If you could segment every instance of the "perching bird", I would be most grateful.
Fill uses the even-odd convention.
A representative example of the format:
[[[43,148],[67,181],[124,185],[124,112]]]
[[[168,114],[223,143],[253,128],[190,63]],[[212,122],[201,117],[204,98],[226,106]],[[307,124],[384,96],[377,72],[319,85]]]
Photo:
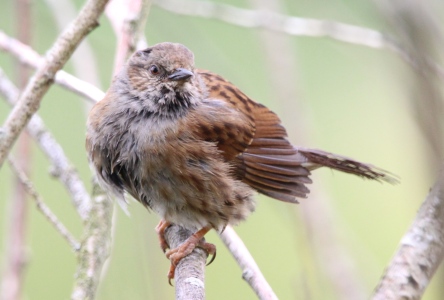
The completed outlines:
[[[163,236],[165,229],[172,223],[180,225],[195,232],[187,241],[177,248],[168,251],[167,256],[172,261],[168,279],[173,278],[176,264],[197,246],[204,248],[210,254],[215,254],[215,246],[202,242],[201,238],[211,229],[222,230],[229,224],[234,225],[244,220],[255,209],[254,194],[258,192],[285,202],[298,203],[297,198],[305,198],[309,192],[306,185],[311,183],[310,171],[324,166],[370,179],[392,182],[396,181],[386,172],[371,165],[319,150],[295,147],[287,139],[287,134],[278,116],[266,107],[252,100],[231,83],[216,74],[194,68],[194,54],[182,44],[161,43],[133,54],[128,62],[114,79],[105,97],[93,107],[88,117],[86,147],[91,165],[104,188],[123,201],[125,191],[162,218],[157,228],[163,251],[168,247]]]

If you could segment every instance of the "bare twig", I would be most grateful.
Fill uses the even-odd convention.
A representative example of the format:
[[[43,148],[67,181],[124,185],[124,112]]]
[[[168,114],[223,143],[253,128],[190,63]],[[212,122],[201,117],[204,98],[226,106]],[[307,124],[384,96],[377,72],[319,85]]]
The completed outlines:
[[[205,263],[207,256],[206,252],[199,248],[195,248],[191,254],[183,258],[178,264],[176,268],[174,281],[176,293],[176,300],[201,299],[205,299],[204,273],[205,269]],[[171,225],[165,232],[165,239],[172,250],[177,247],[194,233],[177,225]]]
[[[74,199],[74,203],[80,215],[86,222],[83,241],[79,253],[79,264],[72,299],[93,299],[96,290],[103,265],[109,255],[111,246],[110,239],[112,209],[113,205],[105,195],[98,194],[92,202],[82,182],[64,154],[62,148],[56,142],[50,133],[45,129],[42,120],[35,114],[28,125],[28,132],[34,137],[51,160],[55,168],[53,173],[61,179]],[[103,98],[104,93],[95,87],[60,70],[57,74],[62,74],[57,82],[71,90],[85,90],[84,96],[96,100]],[[2,42],[13,41],[11,51],[16,54],[22,59],[26,59],[28,54],[35,58],[39,56],[33,50],[13,39],[9,38],[0,32],[0,47],[3,47]],[[0,92],[4,94],[12,105],[17,97],[19,91],[6,78],[0,71]],[[95,186],[95,191],[100,190]]]
[[[44,63],[44,58],[28,46],[11,37],[7,36],[4,32],[0,31],[0,50],[10,53],[22,63],[33,68],[38,68]],[[56,74],[55,78],[55,82],[65,88],[77,94],[94,103],[100,100],[104,97],[103,91],[85,81],[81,80],[74,76],[60,69]]]
[[[264,300],[271,300],[278,299],[277,297],[261,272],[259,268],[243,242],[242,241],[231,226],[227,226],[220,236],[222,240],[233,256],[239,265],[242,271],[242,276],[255,292],[259,299]]]
[[[107,6],[105,12],[112,25],[117,38],[117,49],[114,64],[114,74],[116,74],[121,68],[130,54],[136,50],[137,48],[146,46],[146,41],[143,35],[144,30],[151,3],[151,0],[133,0],[129,1],[125,0],[112,0]],[[139,41],[143,41],[140,46]]]
[[[78,264],[73,291],[71,295],[72,300],[94,299],[95,294],[97,289],[104,264],[110,254],[112,242],[111,240],[113,203],[101,189],[96,182],[94,183],[93,192],[93,203],[90,215],[86,221],[83,237],[78,256]]]
[[[91,30],[97,26],[97,19],[101,14],[108,0],[88,0],[76,19],[58,39],[45,57],[46,61],[36,72],[21,95],[17,104],[9,115],[4,124],[0,136],[0,167],[1,167],[18,136],[24,128],[32,116],[38,109],[42,98],[49,88],[52,83],[56,72],[62,68],[80,42]]]
[[[71,196],[72,201],[77,211],[83,220],[87,219],[91,206],[91,199],[76,171],[72,166],[65,154],[62,148],[56,141],[50,132],[46,129],[42,120],[38,115],[34,114],[26,127],[28,132],[35,140],[51,162],[53,167],[53,175],[57,177],[63,184]],[[0,94],[4,95],[8,103],[13,106],[18,98],[19,92],[15,86],[11,83],[0,68]]]
[[[97,65],[97,61],[92,47],[88,40],[84,40],[79,46],[73,54],[71,60],[74,69],[74,73],[77,77],[98,87],[100,87],[100,78]],[[45,0],[45,1],[50,9],[59,29],[62,30],[69,24],[69,21],[75,18],[77,11],[73,1],[69,0]]]
[[[15,160],[10,157],[8,160],[12,170],[17,176],[28,194],[32,196],[36,204],[37,208],[46,218],[68,243],[71,247],[73,251],[77,251],[79,248],[79,244],[76,240],[63,224],[60,222],[56,216],[44,202],[41,197],[35,189],[32,183],[28,178],[24,172],[19,168],[18,164]]]
[[[191,16],[195,16],[215,19],[239,26],[251,28],[264,28],[296,36],[327,37],[340,41],[372,48],[383,49],[387,49],[397,54],[406,62],[416,69],[419,67],[417,59],[391,37],[375,30],[348,24],[338,22],[308,18],[302,18],[282,15],[266,11],[242,9],[234,6],[207,1],[195,0],[154,0],[153,4],[173,13]],[[426,60],[434,74],[444,81],[444,69],[432,61]]]
[[[431,278],[444,257],[444,168],[443,166],[434,186],[422,205],[411,227],[402,239],[398,250],[387,269],[378,286],[372,299],[378,300],[397,299],[420,299]]]

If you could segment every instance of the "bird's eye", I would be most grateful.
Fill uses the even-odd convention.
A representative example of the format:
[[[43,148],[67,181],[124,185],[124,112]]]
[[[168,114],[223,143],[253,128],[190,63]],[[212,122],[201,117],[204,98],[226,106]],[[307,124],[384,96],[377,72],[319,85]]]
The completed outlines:
[[[159,68],[155,65],[151,65],[149,68],[150,73],[153,75],[158,75],[160,72]]]

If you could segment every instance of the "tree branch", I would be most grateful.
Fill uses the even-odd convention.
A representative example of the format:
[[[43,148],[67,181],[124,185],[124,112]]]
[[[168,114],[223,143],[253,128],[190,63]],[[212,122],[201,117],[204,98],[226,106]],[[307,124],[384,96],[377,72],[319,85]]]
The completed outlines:
[[[183,258],[178,264],[176,268],[174,281],[176,292],[176,300],[187,300],[191,299],[196,300],[205,299],[204,272],[207,255],[205,251],[199,248],[195,248],[191,254]],[[177,225],[171,225],[165,232],[165,238],[171,249],[177,248],[179,246],[189,237],[194,233]]]
[[[71,295],[72,300],[94,299],[99,282],[104,263],[110,255],[112,242],[111,240],[113,203],[98,185],[97,183],[94,183],[93,192],[93,203],[90,215],[85,223],[85,228],[78,256],[78,264],[73,291]]]
[[[42,119],[36,114],[34,114],[26,127],[28,132],[34,139],[49,159],[53,167],[52,175],[56,176],[62,183],[70,195],[74,206],[82,219],[87,220],[91,207],[91,199],[83,183],[70,162],[64,153],[63,148],[59,145],[50,132],[46,129]],[[13,106],[17,100],[19,95],[19,91],[5,75],[0,68],[0,94],[4,95],[8,103]]]
[[[45,57],[46,61],[41,67],[39,67],[36,73],[29,82],[21,95],[18,103],[9,115],[4,124],[0,136],[0,168],[3,163],[21,131],[22,131],[32,116],[38,109],[43,96],[47,91],[52,83],[56,72],[61,69],[83,38],[87,34],[98,25],[98,18],[103,11],[104,7],[108,0],[88,0],[75,20],[57,40]]]
[[[35,189],[32,183],[26,175],[18,166],[17,162],[13,159],[9,157],[8,161],[10,165],[11,169],[16,175],[28,194],[31,195],[35,202],[37,208],[46,218],[60,234],[68,243],[71,247],[73,251],[77,251],[79,248],[79,244],[73,236],[63,224],[59,221],[57,217],[44,202],[41,197]]]
[[[129,1],[125,0],[112,0],[107,6],[105,12],[111,23],[117,38],[117,47],[114,64],[114,75],[118,72],[126,61],[129,55],[135,51],[136,49],[141,47],[145,48],[147,43],[143,34],[151,3],[151,0],[133,0]]]
[[[83,40],[71,57],[70,61],[72,64],[74,71],[73,71],[76,76],[100,88],[100,78],[96,56],[92,47],[88,40]],[[78,11],[73,0],[45,0],[44,1],[50,9],[53,17],[54,18],[59,29],[61,31],[69,25],[69,22],[75,18],[78,12]]]
[[[443,166],[434,186],[423,203],[411,227],[402,239],[398,250],[385,272],[372,298],[373,300],[408,299],[420,299],[431,278],[444,257],[444,168]]]
[[[36,113],[27,126],[28,131],[36,140],[54,165],[56,175],[65,184],[73,199],[79,199],[74,204],[81,217],[86,221],[83,241],[80,248],[78,257],[79,263],[76,278],[75,287],[72,295],[72,299],[93,299],[96,290],[103,265],[109,255],[111,246],[111,220],[113,204],[100,190],[96,185],[92,194],[95,196],[92,202],[82,182],[64,154],[62,148],[45,128],[43,122]],[[0,93],[4,94],[11,106],[18,95],[18,91],[0,70]],[[77,249],[79,248],[78,243],[73,241],[72,245]]]
[[[36,69],[42,66],[44,62],[44,58],[42,57],[30,47],[13,38],[7,36],[4,32],[0,31],[0,50],[10,53],[23,64]],[[99,88],[68,73],[60,69],[55,76],[55,82],[65,88],[77,94],[94,103],[100,100],[104,97],[104,93]]]

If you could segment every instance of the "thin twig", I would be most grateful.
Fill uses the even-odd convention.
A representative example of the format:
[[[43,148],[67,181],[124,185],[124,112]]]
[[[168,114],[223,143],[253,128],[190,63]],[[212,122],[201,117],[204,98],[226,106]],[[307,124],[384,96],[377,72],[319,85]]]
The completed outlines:
[[[84,40],[74,52],[70,61],[72,63],[75,75],[80,78],[100,88],[100,77],[96,58],[92,47],[88,40]],[[73,1],[69,0],[45,0],[45,1],[50,9],[60,31],[67,27],[69,25],[69,21],[75,18],[77,11]]]
[[[37,208],[46,218],[68,243],[71,247],[73,251],[77,251],[79,248],[79,243],[62,223],[58,219],[56,216],[44,202],[41,197],[35,189],[34,186],[23,171],[19,168],[18,164],[13,158],[9,157],[8,161],[10,165],[11,169],[16,175],[19,179],[28,194],[32,196],[36,204]]]
[[[278,299],[271,287],[268,283],[251,255],[245,245],[231,226],[227,226],[220,236],[223,242],[232,254],[242,270],[242,276],[255,292],[259,299],[264,300],[271,300]]]
[[[42,57],[30,47],[7,35],[2,31],[0,31],[0,50],[10,53],[22,63],[36,69],[41,67],[44,62],[44,58]],[[94,103],[102,99],[104,95],[102,91],[93,85],[81,80],[62,70],[59,70],[55,76],[55,82],[67,89],[77,94]]]
[[[146,46],[146,42],[144,38],[143,33],[151,4],[151,0],[133,0],[129,1],[125,0],[112,0],[107,6],[105,12],[112,25],[112,26],[117,38],[117,47],[114,64],[114,74],[116,74],[121,68],[130,54],[140,47]],[[142,44],[138,43],[142,40]]]
[[[78,266],[75,278],[74,287],[71,296],[72,300],[94,299],[95,295],[102,271],[105,262],[110,255],[112,242],[112,227],[113,203],[98,185],[97,183],[94,183],[93,192],[93,205],[89,217],[85,223],[84,231],[80,249],[78,253]]]
[[[91,199],[81,179],[64,153],[63,148],[59,145],[50,132],[46,129],[42,119],[35,113],[26,127],[27,131],[34,139],[49,159],[53,167],[52,175],[56,176],[63,184],[70,195],[74,206],[82,219],[87,220],[91,207]],[[18,99],[19,91],[0,69],[0,94],[4,95],[8,103],[13,106]]]
[[[443,166],[434,186],[420,208],[412,225],[401,241],[397,252],[393,258],[379,284],[372,299],[376,300],[405,299],[420,299],[429,283],[434,273],[444,258],[444,166]]]
[[[229,5],[215,2],[196,0],[154,0],[152,3],[163,9],[176,14],[201,17],[211,19],[215,19],[239,26],[251,28],[264,28],[296,36],[325,37],[344,42],[379,49],[387,49],[394,52],[415,69],[419,68],[417,59],[391,37],[375,30],[348,24],[332,21],[307,18],[303,18],[283,15],[267,11],[244,9]],[[444,70],[441,66],[430,60],[427,60],[431,70],[442,80],[444,80]]]
[[[43,96],[47,92],[53,81],[56,72],[62,68],[84,37],[98,25],[98,19],[102,12],[108,0],[88,0],[76,19],[70,25],[64,33],[58,38],[45,57],[46,61],[37,71],[28,84],[21,95],[17,104],[8,116],[3,126],[0,136],[0,168],[21,132],[29,121],[32,116],[38,109]]]

